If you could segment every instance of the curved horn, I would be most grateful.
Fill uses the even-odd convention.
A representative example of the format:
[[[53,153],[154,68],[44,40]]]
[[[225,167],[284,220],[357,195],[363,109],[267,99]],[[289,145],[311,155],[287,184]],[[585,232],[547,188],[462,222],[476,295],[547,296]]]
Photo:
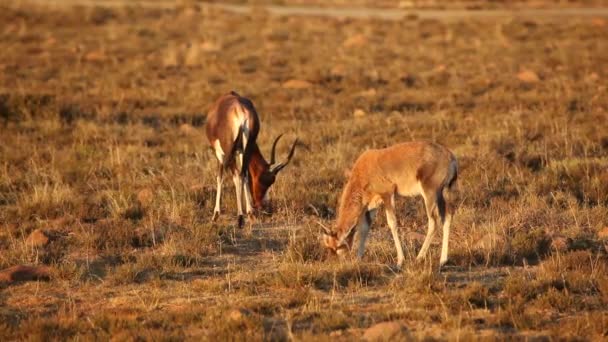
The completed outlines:
[[[286,161],[282,163],[280,163],[275,166],[273,165],[270,171],[276,175],[279,171],[281,171],[284,167],[288,165],[292,158],[294,154],[296,145],[297,145],[298,141],[298,139],[296,138],[291,148]],[[274,147],[273,150],[274,152]]]
[[[284,134],[279,134],[275,139],[272,146],[271,152],[271,156],[270,165],[274,165],[275,161],[275,152],[276,146],[279,140],[283,135]]]

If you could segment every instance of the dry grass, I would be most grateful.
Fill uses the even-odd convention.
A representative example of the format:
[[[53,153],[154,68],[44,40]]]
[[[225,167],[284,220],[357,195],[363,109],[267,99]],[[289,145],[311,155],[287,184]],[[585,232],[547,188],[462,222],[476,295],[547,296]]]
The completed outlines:
[[[608,33],[600,20],[551,20],[439,21],[410,18],[395,22],[295,17],[273,17],[261,12],[238,16],[192,5],[166,9],[80,7],[69,9],[4,4],[0,8],[0,190],[0,269],[17,264],[46,264],[54,271],[51,282],[17,284],[0,290],[0,339],[161,339],[359,339],[366,328],[380,321],[404,321],[415,338],[563,338],[602,339],[608,332],[608,286],[606,244],[597,234],[608,225],[608,104],[606,95]],[[399,224],[407,255],[403,271],[394,272],[395,252],[383,215],[378,215],[363,262],[334,260],[319,247],[317,219],[331,225],[347,168],[363,150],[413,139],[435,140],[450,147],[460,159],[460,207],[454,220],[450,269],[437,273],[438,246],[432,247],[432,259],[418,265],[414,260],[426,222],[420,199],[399,201]],[[293,161],[271,190],[276,214],[253,223],[253,230],[235,230],[234,194],[227,181],[223,216],[218,224],[210,223],[214,194],[215,163],[203,136],[206,109],[218,95],[233,89],[253,99],[263,120],[258,144],[267,153],[272,138],[283,132],[303,140]],[[24,242],[34,229],[45,229],[56,236],[48,246],[33,248]],[[290,79],[310,81],[309,89],[286,89],[281,86]],[[531,70],[539,80],[521,81],[516,74]],[[363,117],[352,115],[359,108]]]

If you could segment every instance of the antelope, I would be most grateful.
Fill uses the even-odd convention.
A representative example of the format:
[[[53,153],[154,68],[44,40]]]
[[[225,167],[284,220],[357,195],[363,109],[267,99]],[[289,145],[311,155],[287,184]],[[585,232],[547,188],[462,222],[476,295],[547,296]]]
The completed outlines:
[[[455,207],[446,201],[449,197],[449,191],[453,189],[458,175],[458,163],[452,152],[439,144],[427,142],[407,142],[380,149],[368,150],[359,156],[353,167],[340,199],[337,223],[333,231],[323,225],[322,242],[334,254],[343,255],[352,248],[354,234],[358,231],[359,239],[357,258],[362,258],[366,241],[371,224],[380,205],[384,205],[387,220],[397,251],[397,266],[402,267],[404,255],[398,233],[395,211],[395,196],[408,197],[422,195],[428,220],[428,230],[423,244],[416,260],[425,258],[435,231],[435,227],[439,225],[443,227],[443,237],[440,264],[440,268],[448,261],[448,243],[450,226]]]
[[[267,192],[275,181],[277,175],[291,160],[294,154],[297,138],[292,145],[286,161],[279,163],[275,163],[275,148],[282,135],[277,136],[272,145],[270,164],[262,155],[256,141],[260,127],[259,117],[252,102],[233,91],[220,97],[212,106],[207,116],[206,133],[209,142],[218,161],[217,188],[214,211],[212,221],[216,220],[220,213],[220,201],[224,177],[224,173],[228,171],[232,173],[233,181],[235,185],[239,228],[243,227],[243,193],[245,197],[246,212],[250,217],[253,213],[253,209],[262,210],[267,203]]]

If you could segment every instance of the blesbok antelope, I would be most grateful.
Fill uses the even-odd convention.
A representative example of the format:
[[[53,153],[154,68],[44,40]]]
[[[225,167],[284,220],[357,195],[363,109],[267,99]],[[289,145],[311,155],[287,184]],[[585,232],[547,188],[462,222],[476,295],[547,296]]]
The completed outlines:
[[[448,194],[453,188],[457,179],[458,167],[456,158],[448,149],[435,143],[425,142],[408,142],[381,149],[368,150],[357,159],[351,171],[349,179],[344,188],[340,201],[337,223],[334,231],[324,227],[323,244],[334,253],[341,255],[350,250],[355,232],[359,231],[359,244],[357,254],[359,259],[363,256],[366,239],[375,214],[380,205],[384,204],[388,224],[392,234],[397,252],[397,263],[400,268],[404,260],[404,255],[398,233],[395,212],[395,195],[410,196],[423,195],[428,221],[428,230],[417,259],[425,258],[437,225],[443,226],[443,236],[440,265],[444,265],[448,258],[448,242],[451,219],[456,207],[445,201],[450,199]]]
[[[276,176],[290,161],[294,153],[297,140],[293,143],[286,161],[279,163],[275,163],[275,148],[282,134],[275,139],[272,146],[270,164],[265,160],[260,151],[256,141],[260,127],[259,117],[252,102],[233,91],[220,97],[214,104],[208,113],[206,127],[206,135],[218,161],[217,189],[215,205],[212,220],[216,220],[220,213],[220,201],[225,170],[231,171],[236,191],[236,196],[238,215],[238,226],[242,227],[244,222],[243,213],[243,192],[245,196],[246,213],[251,216],[253,209],[261,209],[265,206],[267,192],[271,185],[275,182]]]

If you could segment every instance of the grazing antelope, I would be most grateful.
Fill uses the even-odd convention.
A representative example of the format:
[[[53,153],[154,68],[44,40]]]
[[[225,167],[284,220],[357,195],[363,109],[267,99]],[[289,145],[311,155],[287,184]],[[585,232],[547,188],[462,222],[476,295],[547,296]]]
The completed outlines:
[[[251,101],[233,91],[220,97],[213,105],[207,116],[206,135],[218,161],[217,188],[215,206],[212,220],[216,220],[220,213],[220,202],[224,173],[227,169],[232,172],[233,180],[235,186],[238,215],[238,226],[243,227],[243,193],[245,197],[246,213],[251,216],[253,209],[259,210],[263,208],[266,202],[266,194],[271,185],[275,182],[276,176],[290,161],[293,156],[297,142],[297,138],[292,146],[286,161],[275,164],[275,148],[282,135],[277,136],[272,145],[270,164],[265,160],[258,147],[256,141],[260,127],[259,117]]]
[[[342,193],[336,227],[334,231],[324,227],[323,244],[334,253],[341,255],[351,248],[355,232],[359,231],[359,244],[356,257],[361,258],[364,252],[365,243],[372,221],[379,206],[384,203],[387,219],[397,251],[397,263],[400,268],[404,260],[404,255],[398,233],[395,212],[395,195],[406,196],[423,195],[429,225],[425,239],[417,259],[425,258],[437,225],[443,226],[443,236],[440,266],[444,265],[448,258],[448,239],[451,220],[455,207],[446,201],[444,190],[451,190],[455,184],[458,173],[457,162],[454,155],[446,148],[438,144],[426,142],[408,142],[381,149],[368,150],[357,159],[353,167],[348,181]]]

